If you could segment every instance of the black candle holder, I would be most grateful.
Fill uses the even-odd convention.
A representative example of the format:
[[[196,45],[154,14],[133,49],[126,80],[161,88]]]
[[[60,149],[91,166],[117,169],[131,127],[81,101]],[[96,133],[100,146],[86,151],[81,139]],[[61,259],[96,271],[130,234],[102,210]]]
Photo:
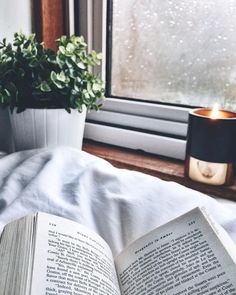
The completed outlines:
[[[189,113],[189,121],[187,139],[185,170],[185,175],[191,179],[196,181],[213,185],[231,185],[233,182],[233,165],[236,161],[236,113],[222,110],[219,110],[216,118],[211,118],[212,109],[196,109]]]

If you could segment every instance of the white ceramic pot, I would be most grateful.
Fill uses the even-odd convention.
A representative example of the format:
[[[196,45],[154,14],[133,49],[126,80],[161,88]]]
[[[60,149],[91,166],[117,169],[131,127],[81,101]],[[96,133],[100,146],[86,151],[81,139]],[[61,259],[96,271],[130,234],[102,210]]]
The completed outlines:
[[[12,130],[14,149],[16,151],[39,148],[62,146],[69,146],[81,149],[84,131],[86,112],[86,107],[84,107],[82,113],[80,113],[76,110],[71,110],[71,114],[63,109],[27,109],[20,113],[13,112],[13,114],[10,114],[10,119]]]

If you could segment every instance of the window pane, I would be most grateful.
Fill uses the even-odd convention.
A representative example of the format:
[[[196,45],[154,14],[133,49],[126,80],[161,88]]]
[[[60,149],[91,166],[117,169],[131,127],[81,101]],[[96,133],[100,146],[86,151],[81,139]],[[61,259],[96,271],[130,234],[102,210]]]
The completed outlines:
[[[144,99],[170,103],[198,106],[207,106],[217,102],[223,107],[230,109],[235,109],[236,85],[236,0],[144,0],[140,1],[132,0],[113,0],[112,58],[111,77],[111,94],[114,96]]]

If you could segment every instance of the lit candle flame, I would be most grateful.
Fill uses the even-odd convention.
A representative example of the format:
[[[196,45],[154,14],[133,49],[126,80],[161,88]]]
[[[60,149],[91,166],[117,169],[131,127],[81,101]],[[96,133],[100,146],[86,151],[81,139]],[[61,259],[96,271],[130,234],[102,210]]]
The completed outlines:
[[[219,118],[219,107],[218,103],[215,103],[210,114],[210,118],[212,119],[216,119]]]

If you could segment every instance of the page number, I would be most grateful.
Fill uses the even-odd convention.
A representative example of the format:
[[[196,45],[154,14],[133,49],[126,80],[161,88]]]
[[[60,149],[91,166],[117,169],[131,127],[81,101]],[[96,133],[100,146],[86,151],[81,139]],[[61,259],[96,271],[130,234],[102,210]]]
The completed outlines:
[[[187,224],[190,226],[195,224],[195,221],[192,221]]]
[[[55,228],[56,224],[54,223],[49,222],[50,227],[51,226],[54,226]]]

